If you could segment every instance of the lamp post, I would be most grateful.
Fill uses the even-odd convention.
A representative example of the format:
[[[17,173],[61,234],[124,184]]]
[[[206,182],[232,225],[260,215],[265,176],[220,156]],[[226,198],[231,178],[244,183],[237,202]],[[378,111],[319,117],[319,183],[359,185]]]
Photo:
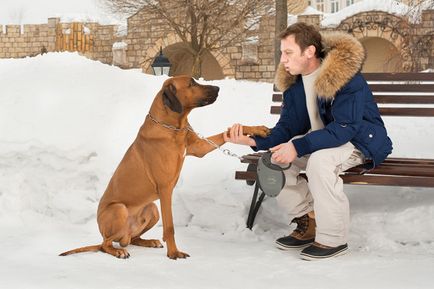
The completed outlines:
[[[155,75],[159,76],[165,74],[165,75],[169,75],[171,64],[166,56],[164,56],[162,51],[162,47],[160,47],[160,51],[158,56],[154,58],[153,62],[152,62],[151,66]]]

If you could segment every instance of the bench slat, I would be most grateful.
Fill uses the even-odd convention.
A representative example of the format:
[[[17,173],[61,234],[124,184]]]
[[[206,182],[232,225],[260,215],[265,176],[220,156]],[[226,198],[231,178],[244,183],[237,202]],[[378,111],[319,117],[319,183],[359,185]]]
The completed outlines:
[[[369,185],[375,185],[398,186],[421,187],[434,187],[434,178],[421,177],[409,176],[384,176],[362,175],[364,176],[356,175],[347,175],[342,177],[344,181],[344,183],[348,184]]]
[[[374,93],[374,98],[377,103],[384,104],[434,104],[434,95],[413,95],[409,94],[405,95],[399,95],[395,94],[391,95],[375,95]],[[273,94],[272,102],[282,102],[283,98],[282,94]]]
[[[379,108],[381,116],[399,116],[418,117],[425,117],[434,116],[434,108],[391,108],[381,107]]]
[[[395,166],[399,165],[404,166],[415,166],[413,165],[422,166],[434,166],[434,159],[410,158],[389,157],[380,165],[383,166]],[[257,162],[261,155],[261,153],[255,153],[243,156],[243,160],[240,162],[244,163],[253,164],[257,164]]]
[[[434,92],[434,84],[369,84],[371,91],[376,92],[419,92],[417,93],[424,92]]]
[[[434,81],[434,73],[363,73],[364,78],[368,81]]]
[[[434,108],[409,108],[397,107],[389,108],[381,107],[380,110],[380,114],[383,116],[398,116],[419,117],[423,117],[434,116]],[[270,113],[280,115],[281,110],[281,106],[272,106],[270,109]]]
[[[347,175],[342,175],[342,178],[345,184],[374,185],[400,186],[423,187],[434,187],[434,178],[430,177],[407,176],[379,175],[353,175],[349,174]],[[256,173],[251,171],[250,172],[242,171],[237,171],[235,175],[235,179],[237,180],[256,181]],[[304,174],[300,174],[300,176],[304,177]]]
[[[434,177],[434,159],[395,158],[388,158],[381,164],[374,169],[367,172],[366,175],[394,175],[409,176],[430,177]],[[242,162],[251,164],[256,165],[260,156],[259,154],[254,154],[252,155],[245,156]],[[345,172],[348,174],[361,174],[365,170],[363,165],[361,165],[350,169]],[[256,173],[253,171],[254,175]]]
[[[434,166],[422,166],[412,165],[414,166],[407,165],[393,166],[381,165],[363,175],[385,175],[383,176],[392,175],[406,176],[425,177],[430,177],[434,178]],[[364,171],[363,167],[358,166],[350,169],[346,171],[345,175],[360,175]],[[249,179],[256,179],[256,171],[249,171]],[[240,170],[236,173],[242,173]]]
[[[434,167],[434,159],[430,159],[414,158],[404,158],[388,157],[382,164],[382,165],[395,164],[409,164],[428,165],[433,165]]]
[[[406,165],[380,165],[372,170],[367,172],[367,174],[386,175],[395,175],[409,176],[434,177],[434,167],[432,166]],[[353,167],[345,172],[358,173],[362,173],[364,170],[364,168],[358,167]]]
[[[377,103],[382,104],[434,104],[434,95],[374,95],[374,98]]]

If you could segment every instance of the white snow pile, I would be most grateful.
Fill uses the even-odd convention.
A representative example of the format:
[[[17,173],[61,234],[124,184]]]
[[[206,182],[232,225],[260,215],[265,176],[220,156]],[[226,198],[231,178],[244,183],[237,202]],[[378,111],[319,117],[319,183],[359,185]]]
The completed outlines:
[[[246,229],[245,224],[252,188],[234,179],[234,170],[246,168],[238,160],[215,151],[201,159],[187,157],[173,200],[176,237],[179,248],[193,256],[185,261],[174,262],[165,257],[165,250],[146,249],[132,246],[128,247],[132,257],[128,260],[118,260],[104,253],[87,253],[61,258],[56,254],[68,249],[101,242],[95,218],[98,202],[112,174],[124,153],[133,140],[149,109],[150,104],[165,78],[146,75],[137,70],[124,70],[87,59],[74,53],[50,53],[35,58],[15,59],[0,59],[0,225],[2,254],[0,288],[130,288],[139,286],[149,288],[282,288],[286,287],[323,288],[431,288],[434,274],[434,196],[433,189],[388,187],[368,187],[348,186],[347,190],[352,208],[352,223],[350,235],[350,251],[346,256],[318,263],[311,263],[299,260],[298,251],[282,252],[273,247],[274,239],[287,234],[292,228],[274,199],[267,199],[259,213],[253,231]],[[215,104],[194,110],[189,118],[194,129],[206,136],[219,133],[235,122],[251,125],[265,124],[272,127],[277,118],[269,114],[272,84],[229,80],[202,82],[220,86],[220,95]],[[434,122],[415,118],[402,119],[388,118],[386,122],[396,148],[393,155],[433,158],[431,131]],[[224,146],[239,155],[250,153],[250,148],[231,145]],[[162,229],[160,222],[146,237],[161,239]]]

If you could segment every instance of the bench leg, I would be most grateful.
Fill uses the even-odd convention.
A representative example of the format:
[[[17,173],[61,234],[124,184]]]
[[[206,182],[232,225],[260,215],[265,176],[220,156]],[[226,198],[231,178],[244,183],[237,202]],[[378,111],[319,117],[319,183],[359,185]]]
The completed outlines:
[[[252,229],[255,218],[260,207],[264,198],[265,198],[265,194],[266,193],[262,192],[258,200],[258,195],[259,187],[258,182],[256,182],[253,197],[252,195],[252,200],[247,221],[247,228]]]

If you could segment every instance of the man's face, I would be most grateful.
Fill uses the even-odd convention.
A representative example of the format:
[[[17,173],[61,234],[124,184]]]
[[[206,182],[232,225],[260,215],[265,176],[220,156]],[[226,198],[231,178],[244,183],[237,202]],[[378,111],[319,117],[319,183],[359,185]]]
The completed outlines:
[[[308,66],[308,58],[304,52],[302,52],[299,46],[295,41],[295,37],[292,35],[290,35],[285,38],[281,40],[281,55],[280,62],[285,66],[285,70],[292,75],[305,74],[304,72]]]

